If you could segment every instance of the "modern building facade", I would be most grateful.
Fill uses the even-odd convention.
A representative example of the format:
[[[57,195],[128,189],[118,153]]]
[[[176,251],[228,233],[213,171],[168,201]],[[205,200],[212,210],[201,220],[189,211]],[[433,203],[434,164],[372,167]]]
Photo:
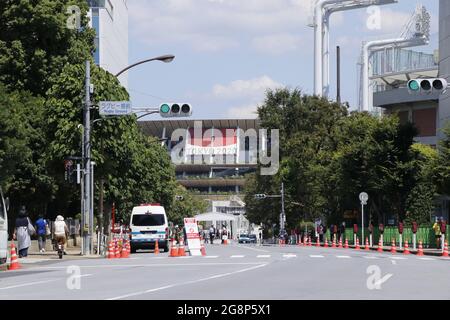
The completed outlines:
[[[94,59],[96,64],[113,74],[116,74],[129,65],[128,57],[129,53],[128,44],[129,39],[128,32],[128,0],[87,0],[91,8],[89,13],[90,19],[90,26],[96,30],[96,50],[94,54]],[[128,75],[125,73],[119,77],[119,80],[124,87],[128,89]]]
[[[440,24],[439,41],[440,45],[439,64],[439,76],[446,79],[450,84],[450,1],[446,0],[440,0]],[[439,116],[439,122],[442,124],[441,127],[450,122],[450,94],[447,90],[447,93],[441,96],[439,104],[440,111]]]

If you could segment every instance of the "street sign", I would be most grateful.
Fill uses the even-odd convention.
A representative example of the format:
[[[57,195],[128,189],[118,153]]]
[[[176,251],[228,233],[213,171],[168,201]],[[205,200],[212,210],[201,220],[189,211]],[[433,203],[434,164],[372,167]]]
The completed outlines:
[[[132,114],[132,103],[128,101],[102,101],[104,102],[100,102],[100,115],[105,116],[124,116]]]
[[[190,252],[192,256],[201,256],[201,245],[200,238],[197,221],[195,218],[185,218],[184,221],[187,239],[187,244]]]
[[[366,205],[369,198],[368,194],[364,192],[362,192],[359,196],[359,198],[362,204],[365,205]]]

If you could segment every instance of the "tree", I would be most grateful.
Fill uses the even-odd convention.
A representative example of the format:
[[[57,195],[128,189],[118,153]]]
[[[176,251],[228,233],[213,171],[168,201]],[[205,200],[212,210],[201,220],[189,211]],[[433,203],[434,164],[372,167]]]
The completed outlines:
[[[439,149],[439,157],[435,172],[435,181],[437,185],[439,193],[445,195],[450,195],[450,120],[445,127],[443,131],[445,138],[440,142]]]
[[[181,196],[182,199],[174,201],[172,205],[167,208],[168,216],[169,220],[175,224],[182,225],[184,222],[184,218],[192,217],[198,214],[204,213],[207,209],[207,205],[206,201],[191,194],[182,185],[177,185],[175,191],[176,196]]]

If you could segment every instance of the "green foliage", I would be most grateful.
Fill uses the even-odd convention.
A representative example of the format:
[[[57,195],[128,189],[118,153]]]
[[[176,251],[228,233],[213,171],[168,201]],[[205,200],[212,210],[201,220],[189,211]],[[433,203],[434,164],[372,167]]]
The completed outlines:
[[[281,160],[280,171],[276,176],[270,177],[255,175],[247,180],[246,193],[247,212],[251,221],[257,223],[278,224],[281,206],[278,199],[255,200],[253,195],[259,193],[278,194],[281,181],[285,182],[286,194],[286,211],[288,227],[293,229],[301,221],[312,221],[316,218],[324,218],[328,224],[341,223],[344,219],[344,212],[348,210],[358,210],[361,206],[357,195],[364,190],[370,197],[368,209],[370,218],[374,223],[381,222],[385,223],[387,218],[393,216],[399,220],[403,219],[425,221],[429,218],[436,192],[434,181],[436,176],[437,153],[432,148],[413,143],[417,131],[411,123],[401,124],[396,116],[375,117],[366,113],[356,113],[348,114],[345,107],[320,98],[304,95],[298,90],[282,89],[268,92],[264,105],[258,109],[262,127],[270,129],[280,129],[280,150]]]
[[[450,121],[448,121],[443,131],[446,138],[441,141],[439,148],[439,157],[435,173],[435,177],[439,192],[442,194],[450,195]]]
[[[174,201],[170,207],[166,208],[167,210],[169,220],[175,224],[182,225],[184,222],[183,218],[191,217],[206,212],[207,208],[207,202],[193,195],[189,192],[183,187],[177,184],[175,191],[176,196],[182,196],[184,200],[178,200]]]

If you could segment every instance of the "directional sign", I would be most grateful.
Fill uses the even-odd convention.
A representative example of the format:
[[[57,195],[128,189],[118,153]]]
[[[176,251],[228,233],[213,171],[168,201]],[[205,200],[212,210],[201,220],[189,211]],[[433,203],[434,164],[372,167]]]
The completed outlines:
[[[132,103],[128,101],[102,101],[104,102],[100,102],[100,115],[105,116],[124,116],[132,114]]]
[[[359,198],[362,204],[366,205],[369,198],[368,194],[364,192],[362,192],[359,196]]]

